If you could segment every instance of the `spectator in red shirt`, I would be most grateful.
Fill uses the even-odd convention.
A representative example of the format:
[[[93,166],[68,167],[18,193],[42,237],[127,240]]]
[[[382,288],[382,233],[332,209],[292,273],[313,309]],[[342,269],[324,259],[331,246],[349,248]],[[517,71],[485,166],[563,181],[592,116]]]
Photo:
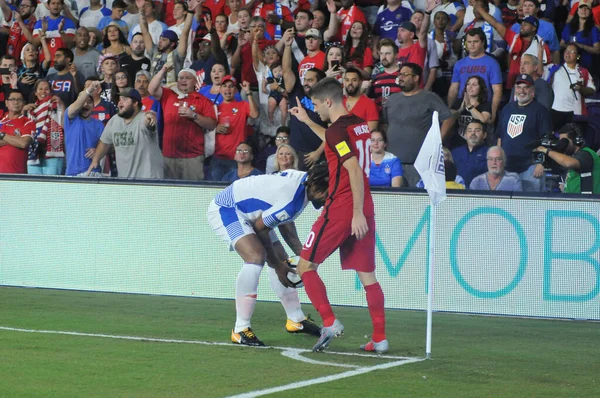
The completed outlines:
[[[334,18],[334,22],[337,21],[339,25],[338,28],[338,32],[335,41],[345,43],[348,33],[355,22],[363,22],[366,26],[367,21],[363,12],[354,4],[354,0],[341,0],[342,9],[338,10],[336,15],[331,15],[330,18]]]
[[[422,69],[424,67],[427,45],[427,37],[425,36],[419,35],[419,40],[415,43],[415,38],[417,34],[416,26],[412,22],[406,21],[399,26],[398,30],[397,39],[399,43],[398,60],[400,66],[407,63],[413,63],[419,65]]]
[[[321,68],[325,61],[325,53],[319,49],[322,43],[321,34],[317,29],[309,29],[306,33],[305,38],[307,51],[308,53],[299,64],[298,71],[301,83],[303,84],[305,72],[313,68]]]
[[[362,77],[360,71],[355,68],[348,68],[344,75],[344,87],[347,95],[343,99],[343,103],[349,113],[358,117],[366,121],[371,131],[376,130],[378,126],[379,115],[376,104],[372,99],[361,93]]]
[[[36,10],[37,0],[22,0],[19,4],[18,12],[13,10],[7,5],[6,0],[0,0],[0,8],[5,19],[4,27],[10,30],[6,49],[6,54],[13,56],[20,65],[21,51],[25,43],[33,41],[32,31],[37,20],[33,14]]]
[[[347,35],[345,44],[344,45],[344,54],[347,61],[346,68],[356,68],[361,74],[363,79],[369,79],[373,68],[373,54],[371,49],[368,44],[369,34],[367,27],[363,22],[357,21],[352,26]]]
[[[216,117],[213,105],[209,100],[195,91],[196,79],[196,72],[192,69],[182,69],[178,74],[176,87],[172,89],[161,86],[162,79],[172,65],[166,64],[153,77],[149,85],[148,92],[155,98],[161,102],[164,123],[163,144],[163,154],[165,162],[165,178],[198,181],[204,179],[203,163],[205,158],[204,145],[204,130],[214,129],[216,125]]]
[[[213,181],[221,181],[224,176],[232,170],[237,169],[237,164],[235,160],[236,150],[239,143],[245,141],[252,131],[247,126],[248,118],[255,118],[259,116],[258,106],[250,93],[250,84],[244,81],[242,86],[247,95],[248,101],[239,101],[234,98],[237,91],[237,80],[229,74],[223,78],[221,88],[221,95],[224,101],[217,106],[218,114],[218,122],[215,132],[215,152],[211,159],[210,164],[209,179]]]
[[[0,122],[0,173],[21,174],[27,174],[27,168],[28,148],[33,141],[33,137],[35,129],[35,123],[28,118],[22,115],[22,111],[25,104],[25,99],[22,93],[17,90],[11,90],[6,101],[8,110],[7,114]]]

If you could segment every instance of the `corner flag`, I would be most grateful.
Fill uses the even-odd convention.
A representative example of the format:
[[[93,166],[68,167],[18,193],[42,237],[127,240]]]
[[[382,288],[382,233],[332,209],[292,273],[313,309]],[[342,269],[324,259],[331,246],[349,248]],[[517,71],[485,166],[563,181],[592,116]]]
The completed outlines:
[[[434,111],[432,118],[432,124],[423,143],[415,162],[414,166],[423,180],[425,188],[429,195],[432,203],[435,207],[446,198],[444,159],[442,148],[441,133],[438,118],[438,112]]]

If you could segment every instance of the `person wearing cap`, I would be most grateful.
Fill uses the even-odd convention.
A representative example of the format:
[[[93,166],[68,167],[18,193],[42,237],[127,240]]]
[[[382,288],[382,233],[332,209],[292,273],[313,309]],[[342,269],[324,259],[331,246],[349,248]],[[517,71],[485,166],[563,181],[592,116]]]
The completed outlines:
[[[84,80],[73,63],[74,54],[69,48],[60,48],[55,52],[54,63],[54,68],[57,72],[46,75],[46,80],[50,82],[53,93],[59,97],[67,107],[73,103],[77,97],[79,91],[83,88]]]
[[[325,60],[325,53],[320,49],[322,41],[321,34],[318,30],[313,28],[308,30],[306,33],[305,38],[307,54],[298,65],[298,74],[302,85],[306,71],[312,68],[322,68]]]
[[[280,40],[286,30],[294,26],[294,16],[288,7],[282,5],[282,0],[264,0],[256,5],[254,9],[253,16],[258,16],[264,19],[266,23],[266,32],[269,38],[273,40]]]
[[[176,88],[162,87],[161,83],[170,65],[164,65],[152,78],[148,88],[149,94],[161,102],[164,126],[163,137],[163,155],[165,159],[165,178],[199,181],[204,179],[204,167],[205,149],[204,131],[215,129],[217,122],[213,104],[206,98],[195,91],[196,79],[196,72],[192,69],[182,69],[178,74]]]
[[[530,75],[534,81],[534,99],[546,108],[550,110],[554,100],[554,94],[552,89],[548,83],[540,76],[541,63],[536,56],[529,54],[524,54],[521,58],[520,69],[520,73]],[[515,87],[513,87],[509,101],[516,101],[515,91]]]
[[[594,23],[596,26],[600,26],[600,5],[598,1],[590,0],[584,0],[583,3],[588,5],[589,8],[591,8],[593,17],[594,19]],[[577,13],[581,2],[574,2],[576,3],[571,3],[572,5],[567,20],[568,24]]]
[[[294,41],[292,47],[294,57],[299,64],[308,53],[306,42],[306,35],[309,30],[312,30],[312,27],[314,16],[311,11],[301,9],[296,11],[296,16],[294,22],[294,34],[295,32]],[[282,54],[283,51],[283,40],[280,40],[277,44],[277,51]],[[316,29],[320,34],[322,34],[320,30]]]
[[[99,74],[102,79],[101,85],[102,89],[101,97],[105,100],[111,102],[112,100],[112,92],[114,81],[114,77],[116,72],[118,68],[117,56],[113,54],[107,53],[109,54],[102,55],[99,60],[98,71]]]
[[[418,40],[415,41],[417,34],[416,26],[411,21],[406,21],[399,25],[397,36],[397,40],[399,47],[397,58],[399,64],[402,65],[408,63],[413,63],[418,65],[422,68],[424,68],[425,59],[427,51],[427,39],[426,35],[419,35]]]
[[[551,60],[550,50],[548,46],[541,37],[537,34],[540,21],[534,16],[527,16],[521,20],[520,32],[516,33],[512,30],[505,27],[503,23],[499,22],[478,4],[474,2],[474,8],[483,18],[487,22],[503,37],[508,46],[507,50],[509,58],[509,69],[505,87],[508,90],[512,89],[516,78],[519,74],[521,58],[523,54],[531,54],[537,56],[544,65],[548,64]],[[525,0],[529,2],[533,0]]]
[[[88,28],[96,28],[100,31],[103,31],[109,24],[114,23],[118,25],[127,32],[128,28],[125,22],[121,20],[122,17],[127,6],[126,5],[123,0],[114,0],[112,3],[111,9],[104,7],[101,0],[90,0],[90,6],[83,9],[80,13],[80,19],[79,24]]]
[[[185,22],[181,32],[180,38],[174,30],[166,30],[161,33],[158,45],[154,45],[148,28],[148,24],[145,14],[140,14],[140,24],[146,50],[151,60],[151,67],[150,71],[151,75],[155,75],[166,63],[174,66],[164,77],[163,84],[171,85],[177,82],[177,76],[179,72],[183,68],[188,48],[189,35],[195,10],[199,3],[199,0],[189,0],[190,11],[186,13]]]
[[[535,147],[534,152],[542,153],[548,158],[555,162],[566,170],[566,177],[563,190],[564,193],[591,194],[600,194],[600,158],[596,152],[586,146],[584,138],[578,126],[574,123],[570,123],[565,125],[557,131],[559,139],[569,141],[564,151],[558,151],[542,146]]]
[[[108,152],[114,148],[117,164],[118,174],[120,178],[136,179],[140,178],[153,179],[162,179],[164,175],[163,158],[158,145],[158,136],[156,126],[156,114],[152,112],[141,112],[142,100],[140,93],[136,89],[128,88],[120,92],[118,104],[118,114],[111,118],[104,130],[97,145],[92,161],[87,171],[90,173],[99,166],[100,161]]]
[[[542,138],[552,133],[551,117],[549,110],[534,99],[534,82],[532,77],[522,73],[516,78],[515,85],[516,102],[509,102],[502,110],[496,132],[498,139],[498,144],[505,150],[507,158],[505,166],[507,171],[518,173],[522,183],[524,191],[533,192],[542,192],[545,187],[544,168],[543,164],[533,162],[531,150],[526,147],[528,143]]]
[[[64,140],[66,157],[65,161],[66,167],[66,176],[74,176],[87,174],[97,145],[104,129],[103,123],[91,116],[94,106],[94,101],[91,94],[96,91],[100,85],[99,81],[94,81],[87,89],[81,90],[76,100],[67,109],[65,113],[63,126],[64,130]],[[96,167],[95,172],[100,172],[100,169]]]
[[[222,79],[221,92],[223,102],[217,106],[218,122],[216,129],[215,144],[215,150],[210,162],[209,180],[216,181],[221,181],[224,176],[229,172],[237,169],[237,164],[235,160],[236,148],[240,142],[245,141],[252,134],[252,130],[247,127],[248,118],[256,118],[260,115],[258,107],[250,93],[250,86],[249,82],[244,82],[242,86],[247,95],[248,101],[240,101],[235,99],[235,95],[237,90],[237,81],[232,75],[227,75]]]
[[[139,10],[139,24],[129,31],[128,41],[131,42],[133,35],[139,32],[142,32],[141,28],[142,20],[146,21],[147,29],[151,37],[152,43],[156,46],[158,46],[160,37],[163,31],[167,30],[168,26],[155,18],[156,4],[151,0],[135,0],[137,6]]]
[[[530,16],[538,18],[539,25],[537,31],[537,35],[543,39],[544,43],[546,43],[551,51],[552,62],[556,63],[560,61],[560,44],[554,24],[548,20],[541,19],[545,17],[540,15],[540,3],[536,0],[523,0],[522,3],[523,13],[526,17]],[[520,21],[518,21],[510,27],[511,30],[515,33],[520,33]]]
[[[199,43],[196,61],[191,64],[190,68],[196,71],[200,82],[205,85],[212,85],[211,70],[215,64],[220,64],[224,65],[228,64],[227,60],[227,56],[221,47],[215,29],[213,28],[210,33],[206,35],[199,40]]]
[[[588,70],[592,70],[593,61],[593,57],[600,54],[600,30],[594,24],[594,19],[592,13],[590,0],[581,0],[577,12],[571,21],[564,27],[561,38],[560,45],[563,50],[570,43],[574,43],[580,48],[580,55],[579,64]]]
[[[61,15],[64,5],[64,0],[49,0],[47,6],[50,16],[37,20],[34,26],[32,45],[40,46],[40,40],[46,40],[51,52],[52,58],[51,66],[53,66],[54,57],[56,52],[59,48],[71,48],[75,38],[75,33],[76,27],[73,21]]]
[[[120,57],[118,61],[120,68],[126,71],[129,76],[135,76],[138,71],[143,71],[150,72],[151,60],[145,56],[145,45],[142,33],[140,32],[133,35],[130,45],[131,54],[126,54]]]

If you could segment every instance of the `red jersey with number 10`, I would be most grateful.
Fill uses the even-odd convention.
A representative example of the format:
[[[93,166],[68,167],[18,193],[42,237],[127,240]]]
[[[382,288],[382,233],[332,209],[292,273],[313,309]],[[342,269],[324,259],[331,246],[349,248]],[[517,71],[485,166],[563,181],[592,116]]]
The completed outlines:
[[[325,217],[329,219],[345,219],[352,218],[352,205],[353,201],[349,175],[343,163],[352,157],[356,157],[363,172],[364,200],[363,212],[365,217],[374,216],[374,207],[370,191],[368,178],[371,162],[371,153],[370,149],[371,139],[371,133],[367,124],[363,119],[353,115],[343,115],[330,125],[325,134],[326,141],[325,152],[329,170],[329,194],[325,206]]]

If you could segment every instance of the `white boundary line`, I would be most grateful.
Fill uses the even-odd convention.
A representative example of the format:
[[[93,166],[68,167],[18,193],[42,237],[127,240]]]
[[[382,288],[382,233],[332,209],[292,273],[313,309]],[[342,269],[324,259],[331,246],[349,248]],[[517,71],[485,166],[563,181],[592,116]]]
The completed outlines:
[[[368,367],[361,367],[357,365],[339,364],[311,359],[300,354],[312,352],[313,350],[288,347],[251,347],[230,343],[158,338],[134,336],[116,335],[67,331],[28,329],[4,326],[0,326],[0,330],[17,332],[30,333],[50,334],[85,337],[94,337],[124,340],[167,343],[190,344],[262,349],[274,349],[282,351],[282,355],[291,359],[317,365],[341,367],[353,369],[341,373],[293,383],[261,390],[257,390],[233,396],[229,398],[250,398],[299,388],[312,385],[330,382],[371,372],[377,370],[386,369],[425,360],[424,358],[419,358],[396,356],[356,353],[326,351],[325,354],[373,358],[378,358],[384,360],[395,360],[395,361]]]

